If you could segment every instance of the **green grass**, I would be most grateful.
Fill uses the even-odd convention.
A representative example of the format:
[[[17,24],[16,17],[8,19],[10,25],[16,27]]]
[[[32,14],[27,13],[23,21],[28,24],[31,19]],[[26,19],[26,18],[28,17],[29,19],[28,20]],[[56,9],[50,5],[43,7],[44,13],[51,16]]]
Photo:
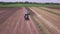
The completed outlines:
[[[60,5],[44,5],[44,7],[60,7]]]
[[[23,6],[28,7],[34,7],[32,6],[37,7],[42,5],[32,4],[10,4],[6,5],[0,4],[0,7],[25,7]]]
[[[0,4],[0,7],[25,7],[23,6],[28,7],[46,7],[51,6],[56,7],[60,7],[60,5],[52,5],[40,4]]]

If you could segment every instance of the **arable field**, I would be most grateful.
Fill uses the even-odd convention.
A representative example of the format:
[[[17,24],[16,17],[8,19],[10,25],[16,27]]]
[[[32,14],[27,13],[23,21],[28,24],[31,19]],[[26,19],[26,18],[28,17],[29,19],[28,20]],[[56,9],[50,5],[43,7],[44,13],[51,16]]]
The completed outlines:
[[[46,11],[57,15],[60,16],[60,7],[54,7],[48,6],[50,7],[38,7],[41,9]]]
[[[38,25],[40,23],[39,27],[40,26],[43,25],[43,28],[42,26],[43,32],[44,30],[46,34],[46,32],[49,34],[60,34],[60,16],[57,16],[57,15],[46,11],[36,7],[30,7],[30,8],[32,11],[33,12],[37,15],[33,16],[35,19],[36,20],[38,21]],[[44,29],[45,26],[45,30]],[[46,29],[47,31],[45,31]]]
[[[3,5],[5,4],[0,4],[0,34],[60,34],[60,13],[59,9],[58,9],[54,7],[60,7],[60,5],[49,5],[35,4],[7,4]],[[24,16],[25,16],[26,11],[30,11],[29,20],[25,20]],[[53,6],[54,8],[52,8]],[[52,6],[52,7],[51,8],[51,6]],[[48,8],[49,8],[49,9],[48,10]],[[50,13],[50,11],[51,11],[51,12]]]
[[[48,8],[60,10],[60,7],[46,7]]]
[[[15,8],[17,7],[13,8],[9,7],[11,8],[6,7],[8,8],[0,8],[0,13],[1,11],[0,16],[0,34],[41,34],[41,33],[38,27],[35,23],[31,18],[30,16],[29,19],[30,20],[25,20],[24,16],[26,12],[27,9],[24,7]]]

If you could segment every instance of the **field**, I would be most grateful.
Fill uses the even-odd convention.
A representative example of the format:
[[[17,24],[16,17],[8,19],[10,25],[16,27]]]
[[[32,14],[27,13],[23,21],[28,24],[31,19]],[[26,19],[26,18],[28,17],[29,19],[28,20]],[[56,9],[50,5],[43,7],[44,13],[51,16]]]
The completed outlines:
[[[46,34],[46,32],[47,32],[47,34],[49,33],[49,34],[60,34],[59,32],[60,32],[60,25],[59,24],[60,24],[60,16],[59,15],[54,14],[55,13],[55,11],[53,11],[54,13],[49,12],[40,8],[37,8],[37,7],[31,7],[30,9],[37,15],[33,16],[37,22],[38,21],[38,23],[40,27],[42,25],[43,27],[41,28],[44,31],[44,27],[45,27],[45,30],[47,30],[47,31],[45,31],[45,34]],[[50,31],[48,32],[48,31]],[[53,9],[52,9],[53,10]],[[60,14],[60,13],[59,13]],[[40,24],[39,23],[40,23]]]
[[[0,4],[0,7],[24,7],[22,6],[29,7],[60,7],[60,5],[53,5],[41,4]]]
[[[0,7],[24,7],[22,6],[30,7],[35,6],[39,6],[41,5],[33,4],[10,4],[6,5],[0,4]]]
[[[5,4],[0,4],[0,34],[60,34],[60,12],[59,8],[60,10],[60,5],[47,5],[43,4],[45,5],[41,4],[10,4],[6,5],[8,4],[3,5]],[[30,11],[29,20],[25,20],[24,16],[26,12],[26,11]]]

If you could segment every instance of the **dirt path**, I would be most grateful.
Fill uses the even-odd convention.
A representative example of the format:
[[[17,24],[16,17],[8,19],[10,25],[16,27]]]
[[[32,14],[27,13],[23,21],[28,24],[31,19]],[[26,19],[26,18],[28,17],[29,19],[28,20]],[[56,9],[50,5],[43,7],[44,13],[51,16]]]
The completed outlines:
[[[1,14],[1,16],[0,16],[1,17],[1,16],[5,16],[6,15],[6,16],[10,16],[8,18],[6,17],[5,21],[4,22],[0,22],[0,23],[3,23],[0,25],[0,34],[40,34],[39,29],[37,28],[36,24],[34,24],[34,22],[32,21],[31,17],[29,17],[31,19],[27,21],[24,19],[24,15],[26,10],[23,6],[21,9],[19,8],[18,10],[15,9],[14,10],[12,9],[10,9],[14,11],[13,14],[12,14],[12,11],[11,12],[9,11],[9,12],[5,12],[5,13]],[[3,17],[4,19],[5,17]],[[4,14],[6,14],[4,15]],[[6,11],[7,11],[7,10]],[[11,14],[12,14],[12,15]],[[3,21],[3,20],[2,21]]]
[[[35,14],[39,17],[37,18],[41,18],[39,19],[42,24],[46,27],[51,34],[60,34],[60,24],[59,26],[60,22],[60,17],[50,13],[40,9],[35,7],[31,7],[30,9],[35,12]]]

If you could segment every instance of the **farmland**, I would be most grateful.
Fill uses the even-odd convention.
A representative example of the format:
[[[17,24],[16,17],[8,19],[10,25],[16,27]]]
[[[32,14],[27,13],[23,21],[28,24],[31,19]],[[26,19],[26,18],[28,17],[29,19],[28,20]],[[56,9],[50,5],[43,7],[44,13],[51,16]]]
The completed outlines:
[[[44,29],[43,28],[45,27],[45,30],[47,30],[47,31],[45,31],[45,34],[46,32],[49,31],[49,34],[60,34],[59,32],[60,32],[60,25],[59,24],[60,23],[60,16],[57,15],[53,13],[51,13],[44,10],[43,10],[36,7],[31,7],[30,9],[31,9],[32,11],[36,13],[36,16],[34,16],[35,20],[38,20],[38,23],[40,23],[41,25],[44,25],[44,27],[42,28],[44,32]],[[37,17],[38,17],[38,18]],[[36,19],[37,18],[37,19]]]
[[[53,5],[49,4],[51,5],[41,4],[0,4],[0,34],[60,34],[60,5]],[[25,21],[24,16],[26,12],[26,11],[30,11],[30,13],[29,20],[26,20]]]

